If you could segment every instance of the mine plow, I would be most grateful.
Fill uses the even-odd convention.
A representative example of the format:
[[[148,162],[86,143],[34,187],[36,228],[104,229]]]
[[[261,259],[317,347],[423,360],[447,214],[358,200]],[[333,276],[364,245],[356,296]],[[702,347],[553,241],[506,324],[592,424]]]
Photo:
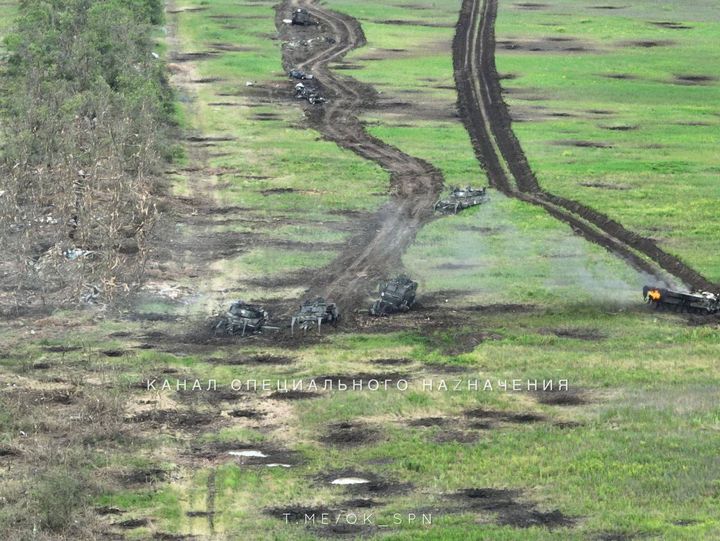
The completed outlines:
[[[332,303],[321,297],[318,297],[314,299],[305,301],[300,307],[299,311],[292,317],[291,324],[291,335],[294,335],[296,326],[305,332],[314,327],[316,327],[319,335],[323,324],[337,324],[340,318],[340,314],[336,304]]]

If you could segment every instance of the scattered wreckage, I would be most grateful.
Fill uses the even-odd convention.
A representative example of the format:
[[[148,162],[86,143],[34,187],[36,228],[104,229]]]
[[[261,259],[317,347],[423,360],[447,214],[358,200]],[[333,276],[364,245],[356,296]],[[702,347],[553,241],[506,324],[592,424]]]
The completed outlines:
[[[319,89],[315,87],[307,85],[303,83],[297,83],[295,86],[295,95],[296,99],[304,99],[313,105],[326,103],[326,99],[321,95]]]
[[[336,324],[340,318],[340,314],[335,303],[332,303],[321,297],[305,301],[300,307],[300,310],[292,317],[291,326],[291,336],[294,332],[296,325],[302,330],[306,331],[317,325],[319,335],[323,323],[328,324]]]
[[[470,207],[479,205],[487,201],[488,198],[485,187],[478,189],[468,186],[464,188],[452,188],[450,193],[446,198],[438,200],[433,207],[435,211],[447,214],[456,214],[460,211]]]
[[[375,301],[369,311],[370,315],[375,316],[383,316],[391,314],[409,311],[411,307],[415,304],[415,300],[418,284],[406,276],[401,274],[395,278],[386,282],[381,283],[379,287],[380,298]]]
[[[269,316],[262,306],[249,304],[241,300],[233,303],[225,314],[217,318],[214,328],[215,334],[238,335],[242,336],[259,333],[265,330],[277,330],[280,328],[268,326]]]
[[[720,296],[713,293],[704,291],[700,292],[686,293],[646,285],[643,289],[643,297],[648,304],[659,310],[668,310],[678,312],[684,312],[705,315],[720,313]]]

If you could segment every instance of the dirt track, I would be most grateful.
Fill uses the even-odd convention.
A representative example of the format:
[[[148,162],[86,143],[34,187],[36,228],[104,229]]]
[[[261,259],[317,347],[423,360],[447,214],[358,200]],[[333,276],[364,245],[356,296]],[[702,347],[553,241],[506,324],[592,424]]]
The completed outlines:
[[[379,165],[390,174],[392,199],[362,225],[362,231],[348,241],[342,254],[326,268],[318,272],[310,293],[332,298],[346,312],[359,307],[381,278],[397,273],[402,267],[401,257],[422,226],[432,219],[432,206],[442,189],[443,179],[441,172],[425,161],[408,155],[368,134],[358,117],[362,110],[375,106],[377,92],[372,87],[345,76],[339,77],[328,67],[328,63],[341,61],[348,52],[366,44],[360,24],[349,16],[331,11],[311,0],[287,0],[277,7],[276,25],[285,44],[283,51],[283,66],[288,71],[294,68],[312,73],[328,101],[325,105],[310,105],[305,102],[305,113],[309,123],[331,141]],[[283,23],[298,8],[306,8],[319,25],[307,27],[294,26]],[[313,40],[313,46],[292,46],[300,40]]]
[[[696,289],[715,289],[717,286],[675,257],[662,250],[651,240],[632,232],[607,216],[581,204],[549,193],[541,188],[512,129],[509,111],[502,97],[502,92],[495,64],[495,44],[494,27],[497,11],[497,0],[464,0],[453,46],[454,68],[460,111],[472,140],[478,159],[483,165],[493,186],[508,195],[544,208],[548,213],[570,225],[587,239],[603,246],[625,259],[637,269],[662,279],[664,271]]]

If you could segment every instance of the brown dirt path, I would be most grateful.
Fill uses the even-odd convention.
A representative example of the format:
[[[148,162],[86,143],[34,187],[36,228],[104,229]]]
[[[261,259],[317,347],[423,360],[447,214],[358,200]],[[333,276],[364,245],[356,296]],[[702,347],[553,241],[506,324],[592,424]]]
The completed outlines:
[[[408,155],[370,135],[358,118],[362,111],[375,106],[377,93],[372,87],[347,76],[339,76],[328,67],[331,62],[340,62],[348,52],[365,45],[365,37],[358,21],[344,14],[333,12],[312,0],[287,0],[277,7],[276,23],[282,39],[286,42],[283,52],[283,65],[286,70],[296,68],[312,73],[328,100],[323,106],[305,104],[305,113],[309,124],[338,145],[376,163],[390,174],[392,199],[363,224],[362,231],[348,241],[345,249],[336,260],[316,274],[310,293],[332,298],[346,312],[359,307],[381,278],[397,273],[402,267],[401,257],[416,235],[419,229],[433,218],[432,207],[442,189],[443,179],[441,172],[426,161]],[[305,8],[320,24],[310,27],[298,27],[282,23],[298,8]],[[293,47],[292,43],[300,40],[314,40],[311,47]]]
[[[577,232],[589,240],[603,246],[626,260],[637,269],[659,278],[676,277],[694,289],[714,289],[718,287],[676,257],[659,248],[653,241],[629,230],[607,216],[580,203],[551,194],[541,188],[512,129],[509,111],[504,101],[495,62],[495,46],[494,25],[497,13],[497,0],[464,0],[453,46],[455,79],[459,97],[459,106],[466,128],[470,134],[478,159],[484,167],[493,186],[510,196],[544,208],[549,214],[569,224]]]

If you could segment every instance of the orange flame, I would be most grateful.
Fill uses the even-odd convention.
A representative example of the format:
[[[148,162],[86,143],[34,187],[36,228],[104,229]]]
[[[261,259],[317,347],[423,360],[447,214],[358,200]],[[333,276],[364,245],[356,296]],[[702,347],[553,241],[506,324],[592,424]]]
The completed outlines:
[[[651,300],[656,302],[660,301],[661,297],[661,294],[659,290],[655,289],[648,291],[648,296]]]

